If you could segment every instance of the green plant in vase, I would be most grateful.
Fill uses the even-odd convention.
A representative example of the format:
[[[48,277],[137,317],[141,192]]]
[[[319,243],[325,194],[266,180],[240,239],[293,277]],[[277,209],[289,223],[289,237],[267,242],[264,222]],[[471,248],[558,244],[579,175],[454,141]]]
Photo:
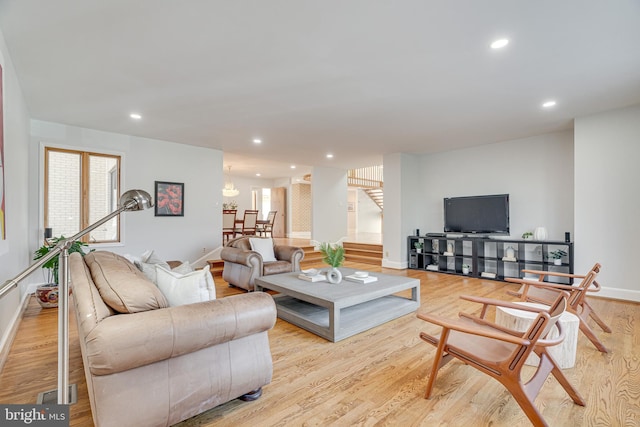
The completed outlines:
[[[59,284],[58,272],[59,268],[59,254],[46,262],[42,267],[43,269],[47,270],[47,283]],[[35,251],[33,260],[38,260],[44,257],[58,245],[58,243],[67,239],[63,236],[48,239],[47,243]],[[89,246],[88,244],[80,241],[75,241],[68,247],[68,253],[81,253],[84,257],[85,253],[84,248]]]
[[[320,244],[319,251],[322,253],[324,262],[332,267],[327,274],[327,280],[331,283],[340,283],[342,279],[342,275],[338,268],[344,263],[345,257],[345,251],[343,246],[338,244],[332,244],[324,242]]]
[[[562,257],[568,255],[566,251],[562,250],[556,250],[549,253],[549,254],[554,261],[555,266],[556,265],[561,265]]]

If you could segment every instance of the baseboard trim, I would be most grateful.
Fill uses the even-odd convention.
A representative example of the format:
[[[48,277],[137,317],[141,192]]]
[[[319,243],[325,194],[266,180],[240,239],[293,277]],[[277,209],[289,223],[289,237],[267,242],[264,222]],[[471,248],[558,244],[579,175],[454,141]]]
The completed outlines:
[[[19,307],[19,308],[15,313],[6,334],[2,338],[0,342],[0,373],[3,369],[10,352],[12,344],[17,334],[18,329],[29,302],[30,298],[32,294],[26,292]]]
[[[407,261],[401,262],[391,261],[387,259],[383,259],[382,262],[382,267],[394,269],[407,269],[408,267],[408,263]]]
[[[596,294],[588,295],[590,297],[600,297],[627,301],[640,302],[640,290],[633,290],[618,288],[611,288],[602,286],[600,291]]]

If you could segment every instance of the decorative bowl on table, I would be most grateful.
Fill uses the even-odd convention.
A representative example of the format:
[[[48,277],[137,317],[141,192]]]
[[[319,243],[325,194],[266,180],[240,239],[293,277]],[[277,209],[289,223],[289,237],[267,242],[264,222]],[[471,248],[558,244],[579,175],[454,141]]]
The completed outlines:
[[[365,271],[357,271],[354,273],[355,277],[361,278],[365,278],[369,276],[369,272]]]
[[[313,277],[319,274],[319,270],[313,268],[311,269],[301,270],[301,271],[305,276],[309,277]]]

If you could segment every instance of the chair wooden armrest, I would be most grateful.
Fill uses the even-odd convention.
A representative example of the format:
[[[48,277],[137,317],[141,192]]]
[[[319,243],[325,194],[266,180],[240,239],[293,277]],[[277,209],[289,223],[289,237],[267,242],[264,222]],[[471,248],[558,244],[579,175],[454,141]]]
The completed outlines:
[[[551,276],[571,278],[579,278],[581,279],[586,277],[585,275],[581,275],[568,273],[557,272],[547,271],[535,270],[523,269],[522,272],[524,273],[535,274],[541,276]]]
[[[496,324],[487,320],[483,318],[466,313],[460,311],[459,316],[462,318],[466,318],[476,323],[494,328],[494,329],[498,329],[503,332],[518,337],[522,337],[522,332],[511,329],[501,325]]]
[[[461,321],[457,319],[450,319],[436,315],[424,313],[419,313],[417,317],[430,323],[440,326],[444,329],[448,329],[470,334],[494,339],[519,345],[531,345],[530,341],[519,336],[514,336],[508,333],[500,331],[500,328],[496,328],[496,332],[484,329],[476,328],[467,322]],[[485,321],[487,326],[494,326],[492,322]]]
[[[482,297],[473,296],[465,295],[461,295],[460,298],[466,300],[479,303],[483,305],[483,307],[481,311],[480,318],[484,319],[487,310],[489,306],[498,306],[526,311],[536,312],[545,311],[547,310],[545,309],[520,305],[512,302],[488,298]]]

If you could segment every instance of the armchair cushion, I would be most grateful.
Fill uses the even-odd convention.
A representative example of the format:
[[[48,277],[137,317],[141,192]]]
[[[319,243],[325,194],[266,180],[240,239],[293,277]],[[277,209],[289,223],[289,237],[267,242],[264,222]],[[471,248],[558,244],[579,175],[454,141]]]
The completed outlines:
[[[272,238],[249,238],[251,249],[252,250],[259,253],[262,257],[264,263],[277,261],[274,251],[274,246]]]
[[[157,285],[167,300],[170,307],[212,300],[216,298],[214,282],[210,272],[209,268],[193,271],[183,274],[178,273],[174,270],[170,271],[157,264]]]
[[[104,302],[115,311],[121,313],[134,313],[168,307],[168,302],[160,290],[143,275],[136,267],[123,257],[111,252],[101,251],[90,252],[85,257],[85,261],[89,269],[92,278]]]

